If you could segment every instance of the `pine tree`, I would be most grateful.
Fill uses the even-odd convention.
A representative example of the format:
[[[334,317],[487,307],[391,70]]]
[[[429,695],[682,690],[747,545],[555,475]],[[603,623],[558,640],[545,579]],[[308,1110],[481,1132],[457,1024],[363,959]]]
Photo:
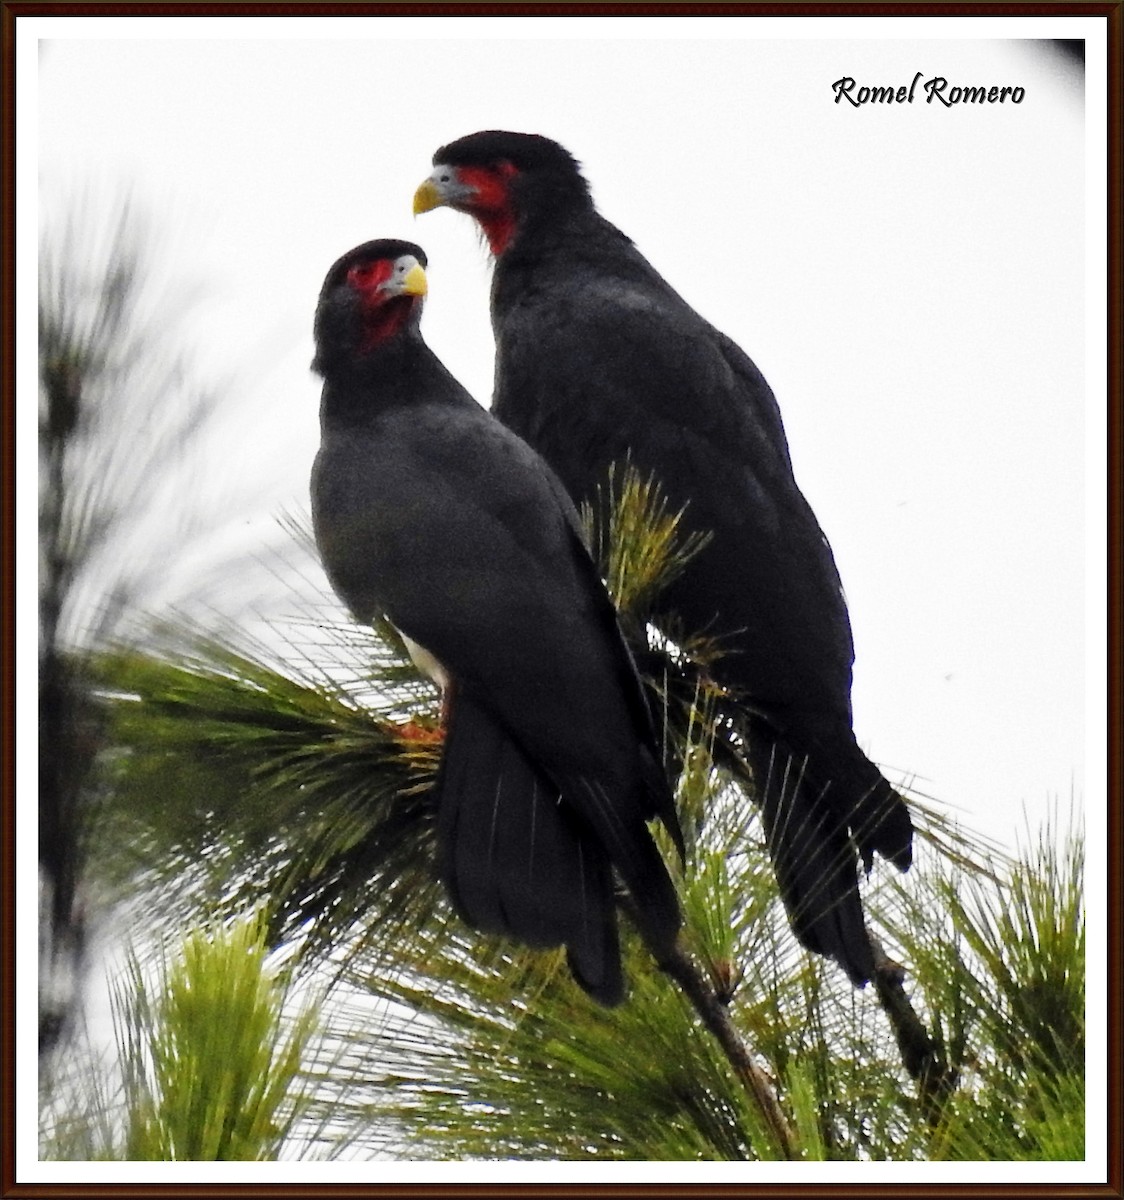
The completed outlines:
[[[891,1019],[873,987],[858,994],[831,966],[799,950],[779,903],[749,787],[716,764],[713,711],[701,695],[668,738],[681,735],[679,799],[691,844],[679,886],[687,919],[687,949],[778,1107],[778,1126],[685,992],[629,940],[626,959],[633,995],[619,1010],[601,1010],[573,985],[561,954],[529,951],[471,932],[451,913],[433,877],[430,790],[439,757],[438,698],[387,630],[360,630],[321,615],[307,628],[317,639],[240,649],[210,633],[165,629],[148,642],[98,658],[98,688],[112,716],[102,837],[131,851],[133,870],[117,872],[170,934],[260,909],[267,943],[289,955],[305,987],[323,991],[320,1037],[335,1050],[327,1067],[315,1051],[305,1064],[303,1113],[316,1145],[295,1125],[290,1149],[329,1154],[344,1137],[351,1151],[417,1157],[682,1159],[1000,1157],[1043,1158],[1082,1153],[1084,957],[1080,831],[1044,831],[1037,845],[1013,862],[960,834],[925,807],[920,861],[905,879],[876,879],[865,897],[885,943],[906,967],[908,990],[942,1064],[939,1086],[906,1070]]]

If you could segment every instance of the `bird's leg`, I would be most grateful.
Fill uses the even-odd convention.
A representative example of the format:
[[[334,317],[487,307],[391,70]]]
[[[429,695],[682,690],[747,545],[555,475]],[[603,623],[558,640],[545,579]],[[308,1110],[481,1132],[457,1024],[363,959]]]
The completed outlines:
[[[450,679],[441,688],[441,702],[437,724],[435,728],[427,721],[423,724],[411,719],[401,727],[401,735],[412,741],[438,742],[443,740],[447,733],[453,707],[453,686]]]
[[[452,680],[445,668],[431,653],[401,630],[397,630],[412,661],[421,673],[431,679],[441,693],[441,706],[437,730],[425,730],[425,736],[419,740],[439,741],[443,738],[448,725],[452,703]],[[411,727],[417,728],[416,723],[410,722]]]

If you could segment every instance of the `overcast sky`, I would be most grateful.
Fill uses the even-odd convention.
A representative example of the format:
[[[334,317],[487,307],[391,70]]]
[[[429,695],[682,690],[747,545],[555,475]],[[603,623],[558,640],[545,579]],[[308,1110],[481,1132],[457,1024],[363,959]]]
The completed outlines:
[[[1080,74],[1035,43],[1007,41],[758,40],[751,22],[725,26],[732,36],[670,40],[600,37],[592,21],[572,40],[441,37],[389,39],[370,21],[353,40],[59,38],[45,44],[39,67],[39,197],[54,212],[80,187],[109,201],[127,188],[165,235],[168,276],[203,293],[185,327],[203,375],[232,380],[206,488],[238,496],[237,527],[253,541],[282,509],[307,508],[307,472],[317,445],[318,381],[309,373],[311,313],[327,266],[351,245],[380,235],[417,239],[429,253],[431,296],[422,328],[435,351],[483,404],[489,401],[493,348],[486,307],[490,265],[469,220],[446,209],[413,221],[409,202],[438,145],[482,127],[542,132],[562,142],[583,162],[597,203],[702,314],[741,344],[769,378],[783,411],[798,479],[832,542],[849,600],[856,641],[854,704],[858,738],[887,772],[962,810],[971,825],[1009,841],[1030,809],[1083,788],[1085,668],[1084,100]],[[923,83],[937,75],[953,83],[1024,87],[1022,102],[950,107],[927,102]],[[831,83],[906,85],[923,72],[912,105],[837,105]]]
[[[781,403],[798,480],[832,543],[850,604],[856,647],[854,716],[859,740],[892,780],[913,782],[991,836],[1009,842],[1055,798],[1083,797],[1087,739],[1091,745],[1089,817],[1103,818],[1103,393],[1086,374],[1086,329],[1095,355],[1104,309],[1086,310],[1085,98],[1080,73],[1033,41],[952,39],[1015,28],[987,22],[636,21],[200,21],[39,21],[38,198],[41,213],[57,213],[78,191],[109,204],[126,191],[151,212],[164,241],[166,275],[201,297],[184,328],[202,377],[230,382],[202,493],[183,502],[226,513],[214,527],[213,552],[253,554],[281,512],[307,509],[307,475],[317,444],[318,381],[310,374],[312,310],[327,267],[355,243],[385,235],[416,239],[430,255],[430,298],[422,327],[432,347],[483,404],[489,401],[493,350],[486,308],[490,266],[469,219],[445,209],[413,221],[410,199],[439,145],[483,127],[538,132],[562,141],[584,164],[597,204],[691,303],[756,359]],[[947,108],[917,91],[912,105],[836,105],[831,83],[847,75],[859,85],[909,85],[917,72],[958,84],[1023,87],[1022,102]],[[1082,36],[1070,28],[1021,22],[1024,34]]]

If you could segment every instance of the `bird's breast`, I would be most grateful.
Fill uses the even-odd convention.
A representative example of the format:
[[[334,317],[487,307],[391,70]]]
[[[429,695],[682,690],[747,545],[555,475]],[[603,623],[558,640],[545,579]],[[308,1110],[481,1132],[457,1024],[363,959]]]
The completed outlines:
[[[399,628],[398,631],[412,660],[417,668],[432,680],[442,692],[446,690],[450,681],[449,673],[441,662],[427,649],[412,639]]]

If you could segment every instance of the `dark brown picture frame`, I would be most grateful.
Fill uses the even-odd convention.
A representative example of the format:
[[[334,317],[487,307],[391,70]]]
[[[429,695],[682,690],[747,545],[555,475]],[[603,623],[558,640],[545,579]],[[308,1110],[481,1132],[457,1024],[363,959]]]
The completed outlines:
[[[1124,4],[1073,0],[1003,3],[869,3],[813,2],[741,4],[425,3],[326,3],[44,2],[40,0],[1,0],[0,5],[0,52],[3,64],[2,173],[3,318],[0,347],[3,404],[2,525],[3,547],[2,634],[2,864],[3,872],[0,1046],[0,1197],[127,1196],[412,1196],[416,1197],[667,1196],[864,1196],[1124,1197],[1124,1067],[1123,957],[1124,801],[1121,790],[1122,694],[1121,652],[1122,570],[1122,380],[1122,187]],[[1090,1112],[1104,1102],[1108,1117],[1109,1146],[1104,1183],[1040,1184],[775,1184],[546,1183],[514,1184],[377,1183],[377,1164],[371,1164],[370,1183],[33,1184],[18,1178],[14,1130],[17,1099],[14,1072],[16,1037],[30,1037],[15,1026],[16,855],[18,815],[15,790],[15,604],[16,220],[16,47],[22,19],[50,16],[497,16],[647,16],[954,17],[1077,16],[1103,19],[1108,38],[1108,382],[1109,542],[1105,549],[1109,582],[1108,679],[1108,846],[1092,848],[1107,853],[1108,951],[1108,1092],[1104,1097],[1089,1097]]]

